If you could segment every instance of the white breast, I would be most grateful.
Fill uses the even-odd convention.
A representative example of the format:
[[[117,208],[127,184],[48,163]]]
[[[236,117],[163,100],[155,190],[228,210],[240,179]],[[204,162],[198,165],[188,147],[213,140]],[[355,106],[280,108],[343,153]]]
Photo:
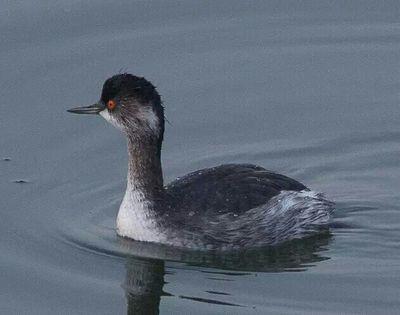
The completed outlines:
[[[127,237],[140,241],[157,242],[162,243],[165,239],[164,235],[159,230],[151,212],[151,206],[150,202],[146,200],[143,193],[128,182],[127,189],[119,210],[117,218],[117,232],[120,236]]]

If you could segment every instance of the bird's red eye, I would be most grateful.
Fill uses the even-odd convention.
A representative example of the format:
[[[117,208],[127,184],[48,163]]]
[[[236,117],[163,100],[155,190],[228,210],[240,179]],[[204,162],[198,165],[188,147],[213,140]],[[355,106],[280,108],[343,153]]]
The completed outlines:
[[[107,107],[109,110],[113,110],[116,106],[116,102],[113,100],[109,100],[107,103]]]

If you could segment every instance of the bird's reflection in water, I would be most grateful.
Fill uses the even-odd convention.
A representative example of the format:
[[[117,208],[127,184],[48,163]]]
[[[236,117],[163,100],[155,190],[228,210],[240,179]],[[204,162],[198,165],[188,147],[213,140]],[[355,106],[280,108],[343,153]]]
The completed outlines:
[[[330,259],[321,253],[326,250],[331,238],[328,234],[302,240],[294,241],[279,247],[227,252],[202,252],[182,250],[161,245],[137,242],[121,239],[121,246],[129,252],[126,264],[126,277],[124,285],[127,301],[127,314],[159,314],[160,298],[171,294],[163,291],[165,268],[165,261],[178,261],[190,266],[216,268],[215,273],[223,273],[225,271],[270,272],[303,271],[320,261]],[[191,299],[206,302],[208,300],[193,297]],[[212,300],[212,303],[226,303]]]
[[[126,267],[127,274],[126,275],[126,279],[124,285],[127,301],[127,314],[159,314],[159,305],[162,294],[163,296],[164,274],[164,260],[147,260],[130,258],[127,262]]]

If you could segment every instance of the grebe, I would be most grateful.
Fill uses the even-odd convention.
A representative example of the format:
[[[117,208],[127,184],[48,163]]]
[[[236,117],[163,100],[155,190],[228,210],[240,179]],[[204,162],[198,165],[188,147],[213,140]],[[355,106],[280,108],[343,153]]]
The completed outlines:
[[[129,159],[126,192],[118,212],[116,225],[118,235],[139,241],[154,242],[196,249],[232,249],[273,245],[295,239],[306,237],[322,231],[326,231],[335,204],[321,194],[312,191],[298,181],[251,164],[227,164],[196,171],[178,179],[164,186],[161,162],[161,149],[164,131],[164,110],[160,96],[154,86],[144,78],[125,73],[115,75],[105,81],[100,100],[94,105],[69,109],[70,113],[85,114],[100,114],[103,118],[122,131],[127,137]]]

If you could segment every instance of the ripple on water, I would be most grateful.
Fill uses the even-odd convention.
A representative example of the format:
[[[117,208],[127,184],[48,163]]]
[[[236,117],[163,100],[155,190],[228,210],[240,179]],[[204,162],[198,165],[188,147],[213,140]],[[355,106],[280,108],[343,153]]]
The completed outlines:
[[[88,220],[81,225],[87,229],[82,231],[72,230],[65,229],[61,236],[63,242],[74,248],[96,255],[105,255],[109,257],[125,260],[125,279],[122,286],[125,292],[129,312],[138,313],[151,309],[158,310],[160,302],[162,296],[174,296],[180,299],[202,303],[235,307],[252,307],[248,305],[235,303],[235,296],[227,292],[220,291],[226,287],[210,284],[215,281],[239,281],[239,278],[252,276],[254,272],[301,272],[319,262],[330,259],[322,253],[327,249],[332,237],[328,234],[320,235],[304,240],[294,241],[278,247],[225,252],[185,250],[164,245],[133,241],[116,236],[115,230],[109,225],[111,221],[107,220],[100,224],[96,223],[98,218],[87,216]],[[166,285],[171,277],[175,277],[186,273],[195,274],[204,274],[199,276],[206,281],[208,290],[189,292],[180,289],[176,292],[171,293]],[[219,291],[211,290],[213,287],[221,289]]]

